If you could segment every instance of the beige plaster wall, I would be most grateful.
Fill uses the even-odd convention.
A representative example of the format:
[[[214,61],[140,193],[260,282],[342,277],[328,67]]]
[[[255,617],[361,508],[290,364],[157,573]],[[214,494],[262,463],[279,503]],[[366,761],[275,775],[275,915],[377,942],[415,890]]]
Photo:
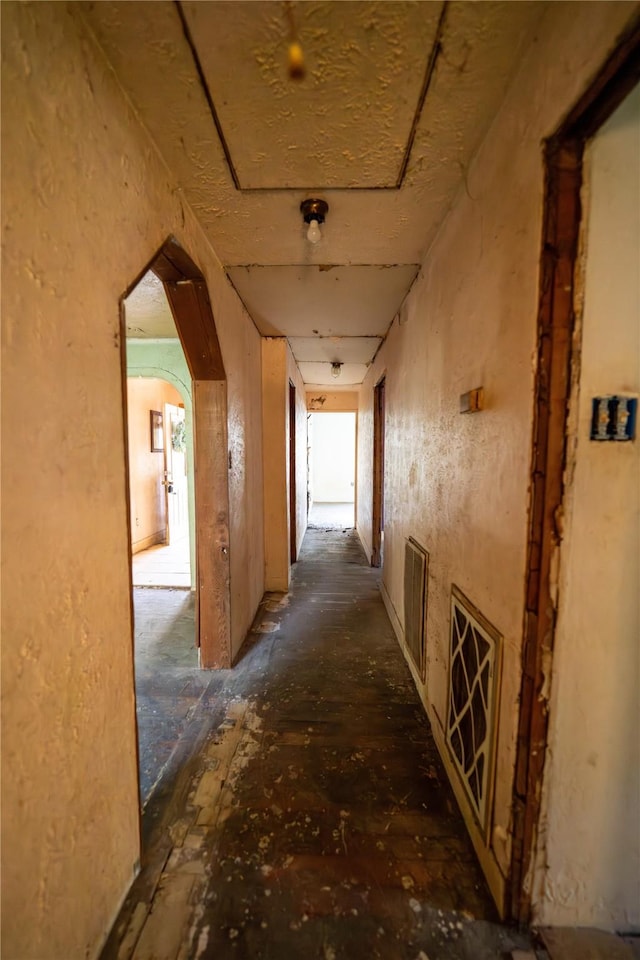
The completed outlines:
[[[287,592],[290,580],[289,483],[289,382],[296,387],[296,522],[297,544],[299,548],[306,529],[307,507],[307,483],[306,402],[304,385],[286,338],[262,338],[264,497],[265,590]]]
[[[217,259],[79,17],[75,4],[2,4],[3,82],[2,170],[3,264],[3,419],[2,798],[3,956],[37,960],[95,956],[133,877],[139,856],[138,806],[129,575],[119,298],[171,232],[175,234],[206,274],[229,383],[229,434],[234,466],[230,472],[232,621],[234,647],[240,644],[261,597],[263,584],[259,336],[224,277]]]
[[[341,412],[358,411],[359,395],[358,390],[340,391],[336,391],[328,389],[320,388],[316,390],[310,390],[307,386],[306,391],[307,405],[308,411]]]
[[[426,685],[417,680],[443,756],[447,758],[442,726],[446,716],[450,590],[455,582],[504,637],[494,818],[487,845],[467,812],[470,832],[496,899],[501,902],[510,856],[511,804],[521,652],[543,176],[541,139],[552,133],[615,44],[615,38],[638,7],[634,4],[596,3],[574,4],[550,4],[493,125],[466,175],[465,185],[424,261],[421,272],[359,392],[358,528],[366,550],[371,541],[372,394],[374,385],[386,370],[386,446],[383,593],[398,633],[402,636],[404,543],[412,535],[430,551]],[[480,385],[485,388],[485,410],[476,414],[459,414],[459,395]],[[454,774],[451,783],[462,797]]]
[[[563,542],[560,549],[559,606],[554,655],[543,819],[534,900],[537,919],[546,924],[581,924],[617,929],[640,928],[640,614],[638,591],[640,580],[640,449],[637,441],[629,443],[590,442],[591,398],[614,393],[639,397],[640,384],[640,86],[633,92],[597,135],[586,157],[584,199],[586,226],[586,262],[579,384],[572,396]]]
[[[150,435],[150,410],[164,412],[164,403],[178,405],[183,402],[179,393],[172,385],[159,379],[127,378],[127,398],[131,542],[134,553],[156,543],[165,542],[167,531],[167,512],[165,488],[162,484],[165,468],[164,452],[151,452]]]

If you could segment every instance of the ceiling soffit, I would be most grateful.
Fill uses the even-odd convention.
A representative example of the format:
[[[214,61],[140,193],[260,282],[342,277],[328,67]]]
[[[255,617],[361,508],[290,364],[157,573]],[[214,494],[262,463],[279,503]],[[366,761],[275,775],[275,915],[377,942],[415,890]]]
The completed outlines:
[[[327,386],[356,386],[362,383],[368,370],[368,364],[345,363],[341,365],[340,371],[336,379],[332,376],[330,364],[315,362],[303,362],[297,363],[305,384],[319,384]]]
[[[295,5],[297,31],[309,68],[303,82],[291,83],[283,56],[290,34],[285,4],[269,2],[237,3],[216,3],[215,18],[201,0],[180,0],[178,9],[235,185],[240,190],[333,189],[397,189],[402,183],[435,60],[444,20],[444,0],[380,2],[306,2]]]
[[[400,265],[302,266],[298,265],[268,266],[257,265],[229,267],[227,273],[262,335],[296,337],[335,336],[383,337],[417,273],[418,265]]]
[[[321,337],[305,338],[289,337],[289,344],[298,362],[351,363],[368,364],[377,351],[383,339],[379,337]]]

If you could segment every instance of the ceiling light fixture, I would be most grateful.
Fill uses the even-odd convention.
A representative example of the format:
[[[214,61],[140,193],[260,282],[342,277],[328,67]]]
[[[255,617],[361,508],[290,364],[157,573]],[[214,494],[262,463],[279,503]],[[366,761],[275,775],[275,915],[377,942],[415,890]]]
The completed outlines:
[[[339,378],[341,372],[342,362],[332,362],[331,367],[331,374],[334,379]]]
[[[328,211],[328,206],[327,202],[321,199],[314,199],[310,198],[303,201],[300,206],[304,222],[308,224],[307,238],[311,243],[315,244],[320,240],[322,235],[319,226],[320,224],[324,223],[325,217]]]

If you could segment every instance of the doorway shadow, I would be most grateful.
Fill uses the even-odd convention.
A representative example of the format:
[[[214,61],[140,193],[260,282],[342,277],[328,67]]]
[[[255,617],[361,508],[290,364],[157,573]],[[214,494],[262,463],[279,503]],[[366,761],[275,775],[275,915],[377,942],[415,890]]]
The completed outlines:
[[[141,805],[144,809],[156,784],[161,777],[192,715],[208,685],[208,674],[199,668],[198,651],[195,642],[195,596],[189,591],[165,588],[134,588],[133,595],[135,626],[135,670],[136,704],[139,740],[139,776]]]

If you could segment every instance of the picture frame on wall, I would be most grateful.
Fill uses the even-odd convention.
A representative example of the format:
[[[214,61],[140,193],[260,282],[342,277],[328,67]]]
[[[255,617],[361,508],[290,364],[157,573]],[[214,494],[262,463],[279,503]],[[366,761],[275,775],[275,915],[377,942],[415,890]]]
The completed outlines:
[[[160,411],[150,410],[150,430],[151,452],[162,452],[164,449],[164,438],[163,415]]]

